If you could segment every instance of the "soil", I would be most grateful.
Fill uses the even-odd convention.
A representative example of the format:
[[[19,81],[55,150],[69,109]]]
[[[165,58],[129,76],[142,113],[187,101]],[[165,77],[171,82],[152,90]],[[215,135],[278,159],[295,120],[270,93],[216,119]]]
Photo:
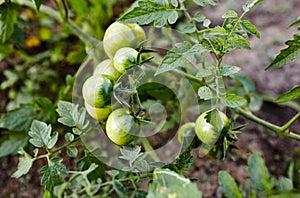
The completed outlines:
[[[269,94],[275,97],[300,84],[300,60],[297,61],[281,69],[276,69],[265,71],[265,69],[279,52],[285,46],[284,42],[289,39],[292,39],[292,35],[296,32],[296,28],[286,28],[299,16],[300,10],[300,0],[294,0],[285,1],[279,0],[270,0],[263,3],[245,17],[258,26],[261,36],[260,40],[254,37],[250,38],[252,50],[241,50],[233,52],[227,56],[224,61],[228,64],[233,64],[241,67],[241,73],[246,75],[255,83],[258,93],[265,94]],[[191,178],[195,178],[200,189],[203,193],[203,197],[220,197],[220,189],[218,186],[218,170],[227,170],[235,179],[239,185],[244,185],[248,177],[246,170],[247,158],[252,152],[261,152],[269,170],[273,175],[278,176],[283,174],[286,162],[291,157],[296,158],[295,149],[300,147],[300,142],[280,137],[274,133],[269,131],[255,123],[249,122],[241,118],[238,122],[243,123],[250,123],[239,135],[239,139],[236,145],[241,149],[234,151],[235,159],[215,160],[210,159],[207,157],[199,157],[197,148],[193,151],[194,159],[194,163],[191,168],[187,173]],[[38,197],[42,196],[43,188],[40,184],[40,176],[38,172],[39,168],[44,164],[40,161],[28,175],[17,180],[10,177],[16,168],[17,164],[17,156],[9,156],[0,159],[0,197],[8,198],[13,197],[21,198]],[[294,110],[277,106],[271,103],[264,103],[263,108],[255,114],[275,124],[282,125],[295,114]],[[245,1],[227,0],[220,5],[204,13],[215,23],[212,25],[221,24],[221,16],[229,9],[241,11],[241,6]],[[300,119],[293,125],[292,129],[299,132],[300,130]],[[0,69],[1,73],[5,69],[6,65],[0,65]],[[2,95],[0,95],[2,101]]]

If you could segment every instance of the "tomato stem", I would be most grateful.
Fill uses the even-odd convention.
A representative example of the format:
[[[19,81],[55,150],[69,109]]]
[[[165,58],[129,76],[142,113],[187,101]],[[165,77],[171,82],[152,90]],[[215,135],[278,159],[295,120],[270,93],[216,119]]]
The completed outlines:
[[[291,131],[287,131],[286,126],[288,126],[289,127],[294,121],[300,117],[300,113],[299,113],[295,116],[286,124],[282,127],[275,125],[254,115],[249,111],[245,110],[242,108],[236,108],[235,111],[239,114],[250,120],[255,122],[263,126],[268,129],[272,130],[273,131],[277,134],[281,136],[286,137],[300,141],[300,135],[296,133]]]

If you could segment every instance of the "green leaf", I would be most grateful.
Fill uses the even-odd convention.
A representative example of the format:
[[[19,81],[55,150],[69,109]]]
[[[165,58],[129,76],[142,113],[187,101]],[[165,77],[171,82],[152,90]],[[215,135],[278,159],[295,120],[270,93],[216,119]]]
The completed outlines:
[[[292,190],[293,190],[294,186],[293,188],[293,181],[291,179],[284,177],[280,177],[278,181],[278,189],[279,189],[281,193],[286,193]]]
[[[71,133],[66,133],[64,136],[65,140],[68,142],[72,142],[74,139],[74,135]]]
[[[280,51],[280,53],[274,60],[266,69],[276,68],[280,68],[287,64],[297,60],[300,56],[300,35],[294,35],[294,39],[292,40],[287,41],[286,43],[288,46],[287,48]]]
[[[171,4],[175,7],[177,8],[179,4],[177,0],[171,0]]]
[[[214,109],[214,110],[207,112],[207,115],[205,117],[208,123],[209,123],[214,127],[215,131],[214,130],[215,134],[215,137],[218,138],[224,126],[224,124],[221,118],[220,113],[218,110]]]
[[[29,104],[23,105],[19,108],[13,110],[6,113],[2,120],[0,120],[0,128],[6,128],[10,130],[11,131],[20,131],[25,132],[29,131],[31,125],[33,120],[48,121],[52,122],[55,120],[56,116],[54,110],[54,106],[50,100],[46,98],[37,98],[34,102],[34,104]]]
[[[61,162],[64,160],[60,158],[54,158],[52,159],[51,159],[48,166],[45,166],[40,169],[40,173],[44,174],[43,175],[41,180],[41,184],[45,186],[46,190],[48,190],[51,192],[53,191],[54,187],[63,183],[64,181],[60,174],[67,174],[68,171],[67,170],[65,166]]]
[[[15,133],[11,132],[8,134],[3,136],[0,140],[0,157],[3,157],[8,155],[17,153],[17,150],[18,152],[20,148],[22,148],[27,145],[29,137],[24,133]]]
[[[51,138],[51,133],[52,129],[51,125],[47,125],[46,123],[39,121],[35,120],[32,124],[29,132],[28,133],[31,138],[30,138],[29,142],[35,146],[38,147],[46,147],[50,149],[55,145],[58,139],[58,135],[57,131]]]
[[[248,0],[244,6],[243,7],[244,12],[248,12],[255,6],[260,3],[264,1],[265,0]]]
[[[300,99],[300,86],[298,86],[289,91],[285,93],[278,97],[275,101],[276,102],[280,103],[289,101],[298,99],[299,97]]]
[[[299,23],[300,23],[300,16],[299,16],[296,21],[293,22],[288,26],[291,27]]]
[[[76,147],[74,146],[69,146],[67,149],[67,153],[70,157],[74,158],[77,157],[78,153],[78,151]]]
[[[248,166],[247,170],[250,177],[250,183],[257,188],[260,193],[265,194],[269,192],[273,187],[274,185],[274,183],[270,176],[266,166],[262,158],[258,153],[255,153],[251,155],[248,160]]]
[[[36,7],[37,11],[39,11],[42,1],[41,3],[42,0],[32,0]]]
[[[89,7],[88,9],[87,1],[83,0],[69,0],[69,2],[73,9],[76,13],[79,16],[83,18],[87,18],[89,16],[90,12]]]
[[[132,195],[133,191],[133,189],[131,189],[124,187],[122,183],[121,182],[117,180],[113,180],[113,186],[115,190],[119,196],[120,197],[127,197],[128,195]]]
[[[85,171],[90,170],[90,169],[93,165],[97,164],[97,167],[93,170],[93,174],[89,174],[88,177],[88,178],[92,180],[96,180],[98,178],[103,178],[105,169],[104,168],[104,164],[97,158],[91,154],[89,153],[85,153],[85,156],[77,161],[76,164],[76,165],[81,171]]]
[[[198,5],[204,7],[210,5],[215,6],[219,4],[219,1],[217,0],[192,0]]]
[[[193,18],[195,21],[199,22],[203,22],[206,18],[201,12],[196,12]]]
[[[238,73],[240,70],[240,68],[236,66],[223,66],[221,69],[221,75],[224,76],[230,76],[230,75]]]
[[[19,152],[20,155],[18,164],[17,169],[13,174],[12,177],[18,178],[22,176],[23,175],[27,174],[31,168],[34,161],[34,159],[22,149]]]
[[[170,6],[165,3],[160,2],[162,1],[146,0],[139,0],[136,6],[131,9],[130,9],[123,15],[118,19],[119,21],[127,23],[137,23],[141,25],[147,25],[151,23],[156,27],[160,27],[164,26],[167,22],[171,24],[173,24],[177,21],[178,17],[178,13],[173,9],[169,7]]]
[[[230,18],[234,18],[232,19],[238,18],[238,14],[234,11],[233,10],[229,10],[221,17],[225,19]]]
[[[238,37],[232,37],[228,39],[228,43],[230,44],[229,47],[230,45],[230,50],[239,49],[243,48],[246,49],[251,49],[249,41],[247,39]]]
[[[197,30],[195,26],[192,24],[188,24],[184,26],[183,27],[180,31],[183,33],[190,34],[188,33],[193,33]]]
[[[14,3],[9,2],[5,2],[0,5],[0,11],[1,9],[0,18],[0,37],[2,42],[5,43],[12,35],[14,31],[14,26],[17,22],[17,13],[16,11],[18,7],[18,5]]]
[[[242,194],[239,190],[237,185],[233,178],[226,172],[224,171],[220,171],[219,174],[219,180],[218,178],[219,183],[223,189],[223,193],[225,194],[225,197],[232,198],[242,198]]]
[[[196,184],[191,182],[190,180],[174,172],[167,169],[156,169],[154,172],[153,180],[149,185],[149,191],[147,197],[148,198],[161,198],[182,197],[194,197],[201,198],[202,194],[198,189]]]
[[[77,127],[80,129],[84,129],[87,127],[88,123],[86,120],[86,112],[84,108],[79,108],[79,106],[65,101],[59,101],[57,110],[56,110],[60,116],[60,117],[58,120],[58,122],[70,127]]]
[[[243,98],[234,94],[226,94],[225,96],[221,98],[221,100],[222,104],[223,104],[229,107],[234,108],[241,106],[243,106],[247,101]]]
[[[141,151],[141,147],[139,146],[123,146],[120,150],[120,151],[122,155],[122,156],[119,157],[122,159],[126,159],[124,160],[130,161],[128,162],[132,165],[134,161],[135,161],[144,154]]]
[[[178,43],[174,45],[176,46],[172,48],[163,59],[161,64],[160,64],[158,69],[155,74],[156,75],[157,75],[164,72],[172,70],[185,65],[186,64],[192,61],[193,58],[196,53],[198,54],[205,51],[205,50],[201,45],[197,44],[196,43],[193,47],[192,44],[188,42],[183,42],[185,43]]]
[[[241,22],[241,26],[249,33],[254,35],[258,38],[260,38],[260,34],[257,29],[256,26],[249,21],[247,20],[242,20]]]
[[[208,100],[212,99],[214,96],[212,92],[209,87],[203,86],[199,88],[198,91],[198,95],[199,95],[201,99]]]

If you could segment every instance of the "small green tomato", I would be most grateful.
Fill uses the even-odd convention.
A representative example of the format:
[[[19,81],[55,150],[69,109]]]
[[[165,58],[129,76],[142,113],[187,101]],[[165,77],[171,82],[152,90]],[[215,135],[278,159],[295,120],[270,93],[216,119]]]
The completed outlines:
[[[130,144],[136,137],[135,135],[139,133],[140,127],[135,121],[134,117],[131,115],[129,111],[123,108],[119,108],[119,109],[114,110],[109,116],[106,123],[106,133],[109,139],[116,144],[122,146]]]
[[[106,53],[110,58],[113,58],[115,54],[120,48],[127,47],[137,48],[140,44],[146,40],[146,35],[143,29],[137,24],[129,24],[117,22],[114,22],[109,26],[105,32],[103,40],[103,46]]]
[[[85,106],[86,110],[91,117],[97,120],[101,121],[106,120],[111,112],[111,108],[110,104],[109,106],[102,107],[104,108],[99,108],[93,107],[86,102],[85,101]]]
[[[212,144],[215,144],[221,135],[222,134],[227,133],[228,130],[230,125],[228,117],[223,113],[221,112],[219,112],[222,123],[220,128],[221,130],[222,131],[217,131],[217,130],[214,126],[207,122],[206,117],[208,112],[203,112],[197,119],[195,128],[196,134],[200,141],[206,145],[213,146]]]
[[[108,59],[107,59],[103,61],[97,65],[93,73],[93,75],[101,75],[103,74],[108,76],[111,77],[112,80],[116,80],[120,77],[121,73],[118,72],[113,65],[112,60]]]
[[[135,49],[127,47],[123,47],[125,48],[120,48],[116,53],[113,59],[113,63],[115,68],[121,73],[123,73],[127,70],[126,69],[135,64],[136,64],[137,60],[138,53]]]
[[[83,97],[86,103],[87,103],[93,107],[100,108],[105,106],[109,104],[111,100],[111,95],[113,87],[113,85],[111,81],[107,78],[101,75],[94,75],[89,78],[85,81],[83,85],[82,90]]]
[[[183,144],[183,140],[185,139],[190,140],[193,138],[194,138],[195,134],[195,123],[193,122],[189,122],[184,124],[179,128],[178,133],[178,140],[180,144]]]

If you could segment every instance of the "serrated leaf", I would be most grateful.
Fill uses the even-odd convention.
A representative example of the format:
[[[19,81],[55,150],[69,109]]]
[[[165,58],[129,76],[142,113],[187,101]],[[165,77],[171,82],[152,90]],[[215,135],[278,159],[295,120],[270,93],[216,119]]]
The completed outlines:
[[[83,107],[81,108],[80,109],[78,105],[73,104],[69,102],[63,101],[59,101],[57,110],[56,110],[60,116],[60,117],[58,120],[58,122],[70,127],[77,127],[80,129],[74,128],[74,130],[80,130],[87,128],[88,122],[86,119],[86,111]],[[78,131],[80,133],[82,132],[80,131],[80,132]]]
[[[113,178],[114,178],[120,174],[121,173],[117,170],[110,170],[105,172],[107,173],[107,174]]]
[[[196,184],[191,182],[190,180],[174,172],[167,169],[156,169],[153,174],[154,174],[152,183],[149,184],[149,191],[147,197],[148,198],[160,198],[181,197],[194,197],[201,198],[202,194],[198,189]]]
[[[47,125],[46,123],[39,121],[35,120],[32,124],[29,132],[28,133],[31,138],[29,140],[30,143],[37,147],[46,147],[50,149],[55,145],[58,139],[58,135],[57,131],[51,138],[51,133],[52,129],[51,125]]]
[[[104,164],[97,158],[91,154],[90,153],[86,153],[84,157],[80,159],[76,162],[76,165],[82,172],[87,173],[93,172],[93,174],[88,174],[88,178],[92,180],[96,180],[98,178],[103,178],[105,170],[104,168]]]
[[[0,140],[0,158],[8,155],[17,153],[17,150],[18,152],[20,148],[22,148],[27,145],[28,141],[29,138],[27,134],[23,133],[15,133],[11,132],[7,135],[3,135]]]
[[[292,40],[287,41],[286,43],[288,46],[288,47],[280,51],[280,53],[266,69],[276,68],[280,68],[289,63],[296,61],[300,56],[300,35],[294,35],[294,39]]]
[[[16,11],[17,7],[17,4],[9,2],[5,2],[0,5],[0,11],[1,9],[0,18],[0,34],[1,40],[3,43],[7,41],[12,35],[14,31],[14,26],[17,22],[17,15]]]
[[[213,98],[214,96],[212,92],[209,87],[203,86],[198,89],[198,94],[201,99],[205,100],[209,100]]]
[[[244,12],[248,12],[255,6],[260,3],[264,1],[265,0],[248,0],[244,6],[243,7]]]
[[[132,194],[133,193],[133,189],[128,188],[124,187],[122,183],[121,182],[117,180],[113,180],[113,186],[116,192],[118,193],[119,197],[127,197],[127,196]]]
[[[260,38],[260,34],[257,29],[256,26],[249,21],[247,20],[242,20],[241,22],[241,26],[249,33],[254,35],[258,38]]]
[[[42,1],[41,3],[42,0],[32,0],[36,7],[37,11],[39,11]]]
[[[235,108],[241,106],[243,106],[247,101],[243,98],[234,94],[226,94],[225,96],[221,98],[222,105],[223,104],[231,108]]]
[[[227,32],[225,28],[218,26],[215,27],[210,29],[210,34],[213,35],[218,35],[223,36],[227,34]]]
[[[147,25],[151,23],[156,27],[161,27],[168,23],[173,24],[177,21],[178,17],[178,13],[167,5],[166,4],[159,1],[147,0],[141,0],[139,1],[138,1],[136,6],[131,9],[130,9],[118,19],[119,21],[127,23],[137,23],[141,25]]]
[[[236,66],[230,66],[226,65],[228,66],[223,66],[221,69],[221,75],[224,76],[228,76],[238,73],[240,70],[240,68]]]
[[[233,10],[229,10],[221,17],[225,19],[230,18],[238,18],[238,14],[234,11]]]
[[[76,124],[72,116],[71,112],[73,111],[74,106],[75,105],[69,102],[63,101],[59,101],[57,110],[56,110],[59,115],[62,116],[58,119],[58,123],[59,122],[67,126],[72,127],[76,126]]]
[[[228,39],[228,42],[230,45],[231,50],[244,48],[245,49],[251,49],[249,41],[247,39],[238,37],[232,37]]]
[[[207,115],[205,117],[208,123],[209,123],[214,127],[215,131],[214,130],[215,134],[215,137],[218,138],[221,132],[221,131],[224,127],[224,123],[221,118],[220,113],[218,110],[214,109],[214,110],[207,112]]]
[[[274,183],[271,178],[268,171],[262,158],[258,153],[255,153],[251,155],[248,160],[248,166],[247,171],[250,177],[250,183],[258,189],[261,193],[265,193],[272,189]]]
[[[19,151],[19,153],[21,156],[19,158],[18,167],[17,165],[17,170],[13,173],[12,177],[18,178],[28,173],[31,168],[34,161],[34,159],[27,153],[23,150],[23,149]]]
[[[223,190],[223,192],[227,198],[242,198],[242,194],[239,190],[237,185],[233,178],[226,172],[224,171],[220,171],[218,175],[219,175],[218,181]]]
[[[299,97],[300,99],[300,86],[298,86],[289,91],[285,93],[278,97],[275,101],[276,102],[280,103],[289,101],[298,99]]]
[[[132,167],[133,162],[137,160],[137,159],[143,155],[143,153],[141,151],[141,147],[139,146],[123,146],[120,150],[120,151],[122,155],[121,157],[120,155],[120,158],[125,160],[129,161],[129,162]]]
[[[217,0],[193,0],[196,4],[202,7],[204,7],[210,5],[215,6],[219,4],[219,1]]]
[[[193,59],[195,54],[198,53],[198,54],[204,52],[205,50],[201,45],[197,44],[196,43],[193,47],[192,44],[188,42],[183,42],[185,43],[178,43],[174,45],[176,46],[172,48],[163,59],[161,64],[160,64],[158,69],[155,74],[155,75],[178,68],[179,67],[183,66],[188,63]]]
[[[68,171],[67,170],[65,166],[61,162],[64,160],[60,158],[55,158],[50,160],[48,166],[45,166],[40,169],[40,173],[44,174],[43,175],[41,180],[41,184],[45,186],[45,188],[51,192],[53,191],[54,187],[63,183],[64,181],[62,177],[59,175],[63,174],[67,174]]]

